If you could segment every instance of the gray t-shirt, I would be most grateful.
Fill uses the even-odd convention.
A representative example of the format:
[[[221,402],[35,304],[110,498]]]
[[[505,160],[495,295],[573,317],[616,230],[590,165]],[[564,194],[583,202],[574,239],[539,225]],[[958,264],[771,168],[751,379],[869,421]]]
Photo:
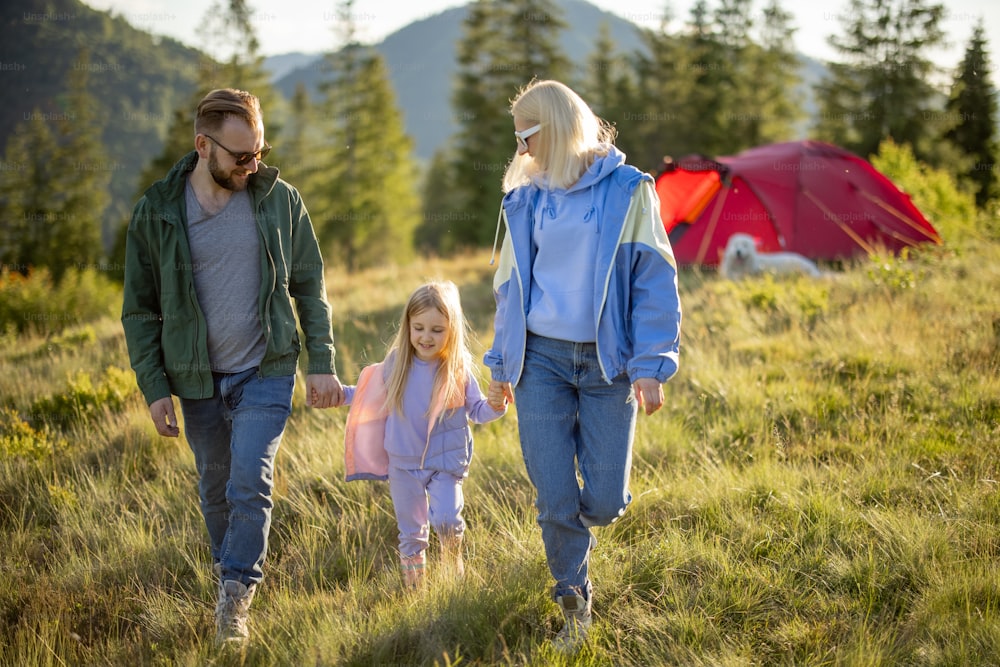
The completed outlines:
[[[260,238],[249,195],[246,191],[234,192],[226,206],[217,215],[209,215],[201,206],[189,181],[185,189],[188,239],[191,250],[195,288],[199,303],[207,321],[209,357],[213,372],[235,373],[259,366],[264,356],[266,344],[259,316],[259,294],[261,286],[261,259]]]

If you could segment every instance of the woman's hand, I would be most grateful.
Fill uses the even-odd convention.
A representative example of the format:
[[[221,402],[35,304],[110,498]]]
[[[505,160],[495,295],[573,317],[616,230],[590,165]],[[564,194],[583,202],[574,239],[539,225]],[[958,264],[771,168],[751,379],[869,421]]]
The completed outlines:
[[[651,415],[662,407],[664,400],[662,384],[654,378],[637,378],[633,384],[635,393],[639,407],[644,407],[647,415]]]
[[[492,380],[489,385],[487,401],[491,407],[498,411],[504,410],[508,404],[514,402],[514,398],[512,388],[510,382],[503,382]]]

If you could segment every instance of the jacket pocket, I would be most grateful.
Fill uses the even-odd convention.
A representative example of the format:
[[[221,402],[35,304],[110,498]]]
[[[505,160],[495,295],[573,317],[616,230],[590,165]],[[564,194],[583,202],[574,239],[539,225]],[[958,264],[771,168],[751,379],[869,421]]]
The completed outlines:
[[[298,352],[300,347],[298,338],[297,323],[292,307],[292,302],[286,286],[279,285],[278,289],[271,295],[268,314],[271,339],[271,347],[279,354],[286,354],[293,351]]]

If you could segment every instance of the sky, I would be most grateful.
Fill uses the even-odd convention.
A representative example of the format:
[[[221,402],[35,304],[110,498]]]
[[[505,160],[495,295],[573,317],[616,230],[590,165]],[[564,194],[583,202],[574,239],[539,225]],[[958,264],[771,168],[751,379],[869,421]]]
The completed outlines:
[[[262,55],[269,56],[292,52],[320,53],[336,47],[337,0],[286,0],[280,3],[251,0]],[[86,4],[101,10],[111,9],[137,28],[172,37],[192,46],[198,46],[197,27],[210,4],[202,0],[114,0],[83,0]],[[990,62],[996,72],[1000,63],[1000,3],[995,0],[939,0],[947,10],[942,24],[948,44],[945,48],[927,53],[931,59],[944,68],[953,68],[960,62],[975,26],[980,18],[984,18]],[[467,3],[462,0],[355,0],[352,12],[361,41],[375,43],[410,23]],[[849,0],[783,0],[782,7],[794,15],[793,24],[796,28],[795,43],[798,51],[821,60],[835,60],[836,55],[827,42],[828,35],[842,32],[842,23],[849,11]],[[686,19],[695,0],[588,0],[593,4],[643,27],[659,28],[666,6],[671,6],[677,19]],[[766,3],[758,0],[754,6],[759,10]]]

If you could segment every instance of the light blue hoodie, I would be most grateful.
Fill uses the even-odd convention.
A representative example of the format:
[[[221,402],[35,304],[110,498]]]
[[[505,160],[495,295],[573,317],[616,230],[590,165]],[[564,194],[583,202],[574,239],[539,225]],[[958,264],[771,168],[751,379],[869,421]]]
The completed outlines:
[[[594,225],[596,244],[592,270],[584,275],[593,281],[587,293],[602,373],[608,383],[624,372],[632,382],[640,378],[653,378],[665,383],[678,369],[681,316],[676,265],[662,221],[652,177],[624,163],[624,155],[612,147],[608,157],[596,162],[593,175],[583,177],[591,184],[566,190],[566,210],[575,211],[581,221],[593,206],[591,220],[576,225]],[[564,273],[566,282],[579,282],[581,275],[570,276],[568,272],[581,270],[580,256],[568,251],[576,244],[557,245],[545,266],[539,266],[533,228],[540,209],[547,207],[544,189],[534,182],[507,192],[500,212],[506,231],[493,284],[496,303],[493,344],[483,357],[495,380],[517,384],[522,371],[535,273],[542,275],[542,289]],[[582,303],[564,296],[552,302],[566,306]],[[581,234],[575,237],[576,243],[586,243]],[[568,252],[574,257],[569,263],[563,258]],[[551,219],[543,216],[546,227]]]
[[[576,342],[594,342],[596,338],[596,322],[593,312],[593,276],[595,272],[603,204],[609,183],[608,176],[625,163],[624,154],[612,147],[607,155],[596,160],[577,182],[568,188],[546,188],[543,179],[537,183],[539,191],[538,203],[534,210],[533,243],[536,248],[527,317],[527,329],[537,335]]]

